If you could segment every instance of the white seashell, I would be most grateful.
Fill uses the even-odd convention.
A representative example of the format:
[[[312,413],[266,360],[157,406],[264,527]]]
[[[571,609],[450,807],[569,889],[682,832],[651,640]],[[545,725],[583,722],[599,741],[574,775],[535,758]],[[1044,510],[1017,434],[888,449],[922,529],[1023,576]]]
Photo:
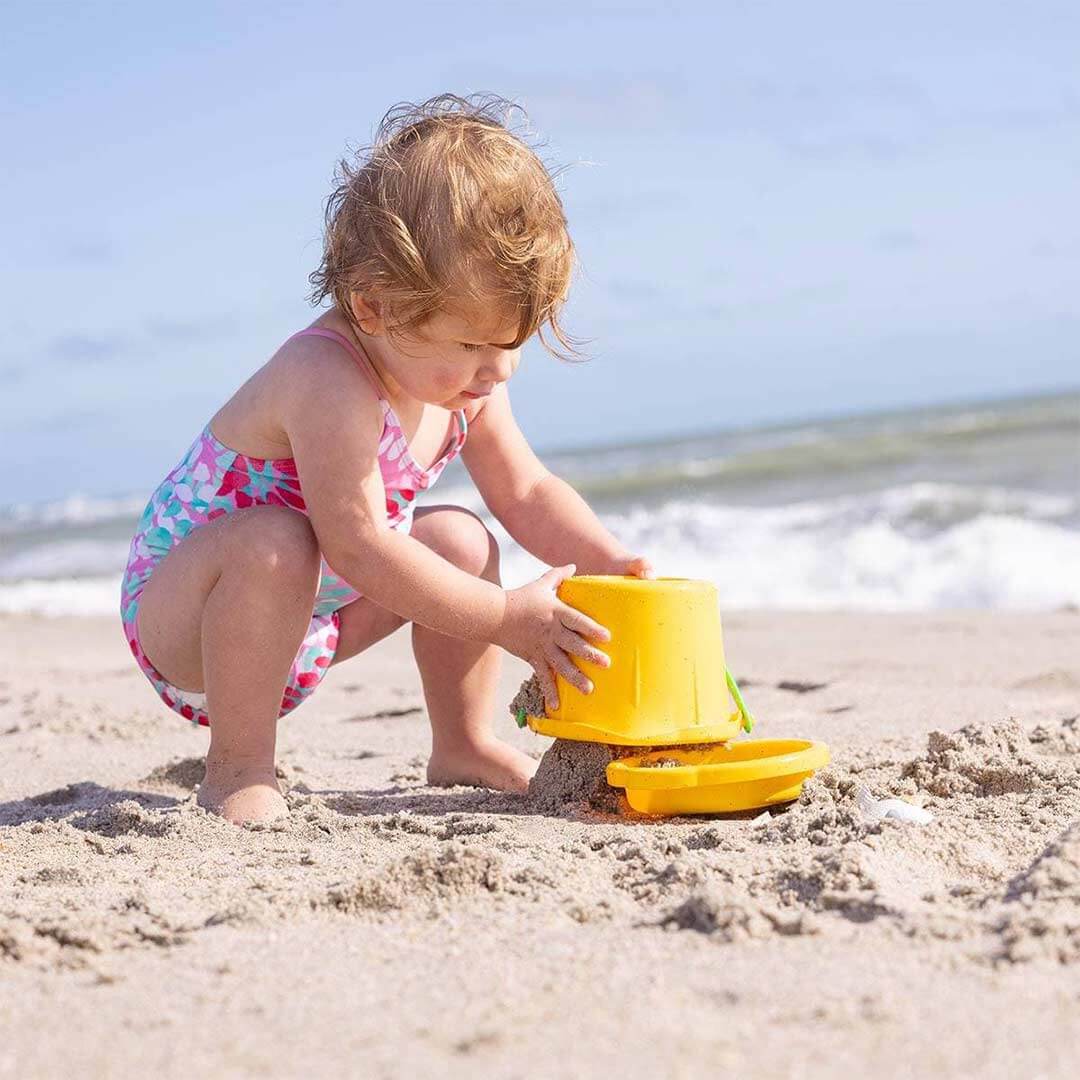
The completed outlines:
[[[935,819],[929,811],[899,799],[877,799],[864,787],[860,787],[856,794],[856,800],[859,810],[868,819],[875,822],[889,817],[906,822],[920,824],[929,824]]]

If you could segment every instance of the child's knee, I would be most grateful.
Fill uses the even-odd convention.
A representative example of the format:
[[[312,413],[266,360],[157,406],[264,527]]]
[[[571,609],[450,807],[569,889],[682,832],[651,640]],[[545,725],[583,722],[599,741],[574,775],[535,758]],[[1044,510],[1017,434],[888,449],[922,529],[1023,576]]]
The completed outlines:
[[[279,507],[258,507],[250,510],[235,538],[234,554],[240,561],[245,571],[280,584],[290,584],[314,590],[318,587],[321,556],[316,536],[308,518],[299,512]]]
[[[429,536],[429,545],[443,557],[464,571],[497,582],[499,571],[499,548],[496,539],[476,514],[463,508],[454,508],[439,515],[440,520],[434,525]]]

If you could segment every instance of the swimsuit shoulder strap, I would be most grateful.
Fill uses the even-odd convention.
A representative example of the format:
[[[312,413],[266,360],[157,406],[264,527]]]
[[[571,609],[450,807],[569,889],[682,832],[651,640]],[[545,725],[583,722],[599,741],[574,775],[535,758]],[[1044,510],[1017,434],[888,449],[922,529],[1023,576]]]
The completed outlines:
[[[343,346],[352,356],[360,368],[372,383],[380,399],[385,400],[385,391],[366,356],[348,338],[334,330],[318,327],[309,327],[293,335],[290,339],[305,336],[315,336],[332,340]]]

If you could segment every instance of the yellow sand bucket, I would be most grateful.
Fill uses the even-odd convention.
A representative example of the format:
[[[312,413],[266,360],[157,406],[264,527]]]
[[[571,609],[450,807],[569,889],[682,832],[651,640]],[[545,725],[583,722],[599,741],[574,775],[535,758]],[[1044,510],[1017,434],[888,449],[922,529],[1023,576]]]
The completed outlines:
[[[612,640],[599,646],[612,658],[608,669],[576,656],[571,659],[594,683],[593,693],[585,695],[558,674],[556,680],[560,706],[541,717],[525,717],[530,727],[538,733],[565,739],[634,746],[662,746],[683,743],[715,743],[730,739],[751,722],[725,666],[717,591],[709,581],[675,578],[644,579],[614,575],[585,575],[568,578],[559,585],[558,595],[565,603],[584,612],[611,632]],[[733,711],[729,685],[741,710]]]
[[[605,773],[610,786],[625,788],[629,805],[640,813],[663,815],[724,813],[759,808],[799,798],[804,780],[829,762],[828,749],[823,743],[792,739],[759,739],[697,749],[663,749],[610,762]]]

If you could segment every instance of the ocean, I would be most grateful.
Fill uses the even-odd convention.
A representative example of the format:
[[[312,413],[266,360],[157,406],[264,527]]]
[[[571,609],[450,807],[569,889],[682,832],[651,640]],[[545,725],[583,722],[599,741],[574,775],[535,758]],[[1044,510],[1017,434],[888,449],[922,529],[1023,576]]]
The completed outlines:
[[[630,550],[650,557],[660,575],[711,579],[718,587],[722,607],[819,610],[1054,609],[1080,606],[1080,392],[1040,397],[906,410],[792,424],[687,433],[677,438],[542,451],[544,463],[574,486]],[[144,490],[104,500],[75,493],[58,502],[0,507],[0,612],[87,615],[117,612],[120,576],[133,528],[150,493]],[[518,546],[485,509],[461,462],[456,460],[417,505],[452,502],[478,512],[501,543],[503,584],[514,588],[540,575],[546,566]],[[186,439],[177,442],[176,461],[188,446]]]

